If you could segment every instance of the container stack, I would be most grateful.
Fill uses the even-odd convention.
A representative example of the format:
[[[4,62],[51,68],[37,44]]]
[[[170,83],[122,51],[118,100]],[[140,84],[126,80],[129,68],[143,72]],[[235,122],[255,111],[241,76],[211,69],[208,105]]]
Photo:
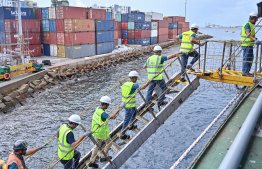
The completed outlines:
[[[169,26],[168,31],[168,38],[171,39],[175,39],[178,34],[178,22],[173,22],[173,17],[168,17]]]
[[[33,9],[31,8],[21,8],[21,12],[25,15],[22,15],[22,30],[24,38],[25,46],[24,50],[25,52],[30,54],[30,56],[41,56],[41,45],[40,28],[40,24],[39,20],[35,20],[34,18]],[[18,31],[19,33],[18,26],[19,28],[18,20],[16,20],[16,9],[13,7],[0,7],[0,40],[1,44],[11,44],[2,48],[6,49],[1,51],[3,52],[5,51],[8,55],[12,51],[17,50],[16,47],[17,47],[16,43],[18,43]],[[18,51],[20,50],[19,48]]]
[[[135,44],[135,17],[134,13],[129,13],[127,14],[128,26],[128,44]]]
[[[157,22],[158,24],[158,30],[157,43],[167,42],[168,40],[168,28],[169,24],[168,26],[168,21],[164,20],[153,20],[153,22]]]
[[[115,21],[114,22],[114,41],[115,47],[117,45],[121,45],[122,43],[122,38],[121,40],[122,36],[122,32],[121,27],[122,27],[121,22]]]
[[[177,16],[171,16],[167,17],[164,17],[164,20],[168,21],[169,25],[169,39],[175,39],[176,36],[184,32],[189,31],[189,22],[185,22],[185,17]]]
[[[128,14],[122,14],[121,17],[121,22],[122,20],[121,24],[122,36],[122,44],[128,44]]]
[[[149,15],[146,17],[145,13],[140,12],[136,12],[134,13],[135,23],[135,44],[141,45],[144,46],[150,45],[151,29],[151,16]]]

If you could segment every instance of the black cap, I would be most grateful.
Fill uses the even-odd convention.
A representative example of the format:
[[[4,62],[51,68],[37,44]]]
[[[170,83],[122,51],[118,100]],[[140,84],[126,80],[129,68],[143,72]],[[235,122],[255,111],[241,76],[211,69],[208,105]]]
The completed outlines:
[[[16,150],[27,150],[27,146],[28,146],[27,142],[23,140],[19,140],[15,142],[13,149]]]

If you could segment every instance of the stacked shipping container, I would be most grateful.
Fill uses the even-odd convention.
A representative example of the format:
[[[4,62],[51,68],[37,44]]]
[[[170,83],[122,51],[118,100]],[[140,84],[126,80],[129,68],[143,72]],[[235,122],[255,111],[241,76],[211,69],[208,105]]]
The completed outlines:
[[[169,25],[169,29],[168,38],[171,39],[175,39],[176,36],[184,32],[189,31],[189,22],[185,22],[185,17],[177,16],[171,16],[167,17],[164,17],[164,20],[168,21]]]

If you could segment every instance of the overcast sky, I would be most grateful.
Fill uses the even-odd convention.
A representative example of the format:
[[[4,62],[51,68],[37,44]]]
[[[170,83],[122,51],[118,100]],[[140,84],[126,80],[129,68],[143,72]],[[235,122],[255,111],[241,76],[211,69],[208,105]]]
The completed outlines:
[[[199,24],[201,26],[205,26],[207,23],[223,25],[224,26],[228,26],[243,25],[248,19],[249,13],[253,11],[257,11],[257,3],[262,0],[187,0],[186,17],[186,21]],[[69,0],[70,6],[89,7],[95,4],[102,6],[110,6],[114,4],[117,4],[125,6],[131,6],[131,10],[139,10],[145,12],[159,12],[164,14],[164,16],[185,16],[185,0],[109,0],[74,0]],[[39,7],[47,7],[51,5],[51,0],[33,0],[37,2]]]

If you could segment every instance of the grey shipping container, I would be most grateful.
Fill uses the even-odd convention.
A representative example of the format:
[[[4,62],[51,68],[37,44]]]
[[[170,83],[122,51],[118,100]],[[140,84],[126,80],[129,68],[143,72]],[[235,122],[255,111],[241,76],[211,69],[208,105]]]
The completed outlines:
[[[74,59],[86,57],[90,56],[94,56],[96,53],[96,45],[94,44],[89,44],[87,45],[83,45],[69,46],[65,46],[65,57],[67,58]]]
[[[114,49],[114,42],[104,42],[106,43],[101,43],[97,44],[97,53],[96,51],[97,55],[101,54],[108,53],[112,52]]]

